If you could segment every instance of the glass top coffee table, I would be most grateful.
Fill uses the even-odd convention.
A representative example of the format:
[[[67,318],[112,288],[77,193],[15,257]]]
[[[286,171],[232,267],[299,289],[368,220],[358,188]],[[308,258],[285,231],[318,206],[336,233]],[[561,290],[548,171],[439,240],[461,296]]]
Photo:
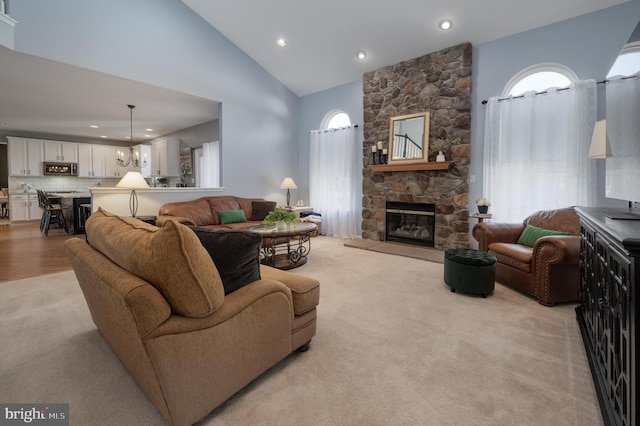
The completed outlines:
[[[249,231],[255,232],[261,235],[262,241],[261,245],[260,262],[266,265],[285,270],[295,268],[305,264],[310,250],[310,236],[317,229],[317,225],[309,222],[295,222],[288,224],[281,225],[271,224],[266,224],[254,226],[247,229]]]

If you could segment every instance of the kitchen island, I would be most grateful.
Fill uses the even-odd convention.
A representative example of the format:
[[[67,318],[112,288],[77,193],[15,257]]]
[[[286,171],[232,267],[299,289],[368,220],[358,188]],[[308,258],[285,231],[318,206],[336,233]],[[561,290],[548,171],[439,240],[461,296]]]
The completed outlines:
[[[72,233],[77,234],[84,234],[84,223],[86,218],[82,204],[91,204],[91,192],[67,191],[58,191],[56,192],[47,192],[47,195],[52,202],[55,203],[55,199],[59,200],[60,205],[65,209],[65,217]]]

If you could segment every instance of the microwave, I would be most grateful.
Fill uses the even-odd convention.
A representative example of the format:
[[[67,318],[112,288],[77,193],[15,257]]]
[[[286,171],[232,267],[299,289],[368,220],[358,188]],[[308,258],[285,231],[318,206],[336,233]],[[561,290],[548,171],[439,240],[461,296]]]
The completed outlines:
[[[45,162],[43,165],[43,174],[46,176],[78,176],[78,167],[77,163],[72,163]]]

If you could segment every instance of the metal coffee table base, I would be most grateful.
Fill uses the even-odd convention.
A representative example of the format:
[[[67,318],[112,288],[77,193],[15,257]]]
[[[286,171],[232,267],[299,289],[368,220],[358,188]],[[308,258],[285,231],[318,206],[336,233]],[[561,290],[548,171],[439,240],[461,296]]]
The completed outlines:
[[[309,222],[297,222],[280,227],[275,224],[268,225],[268,224],[259,225],[249,228],[247,230],[259,233],[262,239],[261,245],[262,249],[260,253],[260,262],[266,265],[285,270],[295,268],[305,264],[310,250],[310,237],[313,232],[317,230],[317,226]]]
[[[263,237],[261,254],[260,259],[261,263],[273,267],[284,270],[292,269],[306,264],[308,255],[310,251],[310,239],[309,234],[298,236],[298,240],[290,240],[282,243],[282,237],[276,238]]]

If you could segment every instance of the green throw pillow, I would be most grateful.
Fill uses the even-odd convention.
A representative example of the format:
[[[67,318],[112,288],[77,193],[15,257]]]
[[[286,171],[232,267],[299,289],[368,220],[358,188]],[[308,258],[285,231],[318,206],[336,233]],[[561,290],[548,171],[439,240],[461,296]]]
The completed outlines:
[[[230,210],[226,211],[218,211],[219,216],[220,218],[221,224],[226,224],[239,223],[246,222],[246,218],[243,210]]]
[[[533,247],[535,243],[538,239],[546,236],[557,235],[569,235],[569,233],[565,232],[544,229],[527,224],[524,230],[520,236],[517,242],[519,244],[531,247]]]

